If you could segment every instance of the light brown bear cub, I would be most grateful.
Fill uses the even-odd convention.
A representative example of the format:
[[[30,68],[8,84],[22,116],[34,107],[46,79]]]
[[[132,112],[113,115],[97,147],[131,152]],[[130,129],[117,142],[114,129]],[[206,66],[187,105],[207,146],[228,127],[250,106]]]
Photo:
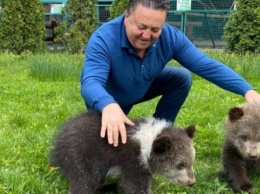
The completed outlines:
[[[226,136],[225,141],[223,147],[222,159],[223,167],[223,171],[219,173],[219,177],[229,182],[234,191],[237,192],[243,191],[251,193],[253,192],[253,186],[248,176],[249,175],[256,172],[260,173],[260,111],[260,107],[258,106],[243,105],[243,106],[231,108],[228,114],[228,118],[226,124]]]
[[[92,194],[99,189],[102,188],[107,176],[117,174],[119,177],[119,187],[127,194],[148,194],[152,193],[151,188],[152,175],[156,174],[164,176],[170,181],[177,184],[187,186],[191,186],[195,184],[195,179],[192,167],[195,157],[195,151],[192,141],[195,131],[194,125],[184,128],[172,127],[172,123],[153,118],[141,119],[134,120],[136,126],[126,126],[128,140],[126,144],[121,144],[117,147],[108,144],[107,138],[100,138],[101,120],[101,116],[98,112],[87,112],[68,121],[63,127],[61,131],[55,139],[53,150],[51,152],[51,165],[59,167],[69,180],[69,194]]]

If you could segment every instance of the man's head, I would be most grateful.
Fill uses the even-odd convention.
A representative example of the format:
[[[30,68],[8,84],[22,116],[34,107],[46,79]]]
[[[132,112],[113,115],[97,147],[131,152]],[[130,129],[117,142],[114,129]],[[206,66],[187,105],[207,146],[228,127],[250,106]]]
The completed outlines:
[[[130,42],[137,52],[144,53],[146,49],[156,41],[160,35],[170,6],[169,4],[169,0],[129,0],[129,2],[125,14],[125,21],[124,21],[126,29],[127,36]]]
[[[156,10],[168,11],[170,9],[170,5],[169,0],[129,0],[127,8],[127,12],[130,14],[134,11],[137,6],[138,5],[140,4],[145,7],[148,8]]]

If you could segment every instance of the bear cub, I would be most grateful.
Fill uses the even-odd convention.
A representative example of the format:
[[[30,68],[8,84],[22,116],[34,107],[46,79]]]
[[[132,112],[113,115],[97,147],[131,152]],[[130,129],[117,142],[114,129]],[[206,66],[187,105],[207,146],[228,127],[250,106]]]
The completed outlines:
[[[128,140],[126,144],[119,143],[118,148],[108,144],[107,138],[100,138],[101,120],[101,114],[95,111],[88,111],[67,121],[63,126],[54,139],[53,147],[50,154],[51,159],[50,164],[55,167],[59,167],[69,181],[69,194],[93,194],[104,186],[106,178],[111,175],[118,175],[118,187],[126,194],[148,194],[152,193],[151,188],[152,174],[161,175],[170,181],[175,184],[186,186],[192,186],[196,183],[192,166],[195,159],[195,151],[192,140],[195,132],[195,125],[184,128],[173,127],[171,123],[166,121],[153,118],[138,119],[134,120],[135,126],[126,126]]]
[[[244,191],[249,193],[253,193],[253,186],[248,176],[249,174],[260,172],[260,107],[251,105],[240,105],[242,106],[231,108],[228,114],[228,118],[226,122],[226,135],[225,140],[223,146],[222,155],[222,159],[223,171],[218,173],[220,179],[227,181],[231,186],[234,192],[239,192]]]

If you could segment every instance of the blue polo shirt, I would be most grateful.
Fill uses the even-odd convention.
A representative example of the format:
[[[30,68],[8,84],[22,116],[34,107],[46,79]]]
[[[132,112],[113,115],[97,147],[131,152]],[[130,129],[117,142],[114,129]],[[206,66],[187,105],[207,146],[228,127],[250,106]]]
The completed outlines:
[[[124,14],[119,17],[104,24],[95,31],[90,38],[86,50],[86,56],[81,77],[81,94],[86,103],[89,108],[97,110],[101,112],[105,106],[111,103],[116,102],[122,107],[130,105],[142,98],[156,76],[158,76],[167,63],[172,60],[176,60],[183,66],[189,70],[224,89],[244,96],[246,92],[253,88],[244,79],[228,67],[217,61],[208,57],[195,47],[193,43],[178,29],[167,24],[164,25],[160,36],[156,42],[148,48],[144,58],[140,58],[133,47],[128,40],[124,24]]]

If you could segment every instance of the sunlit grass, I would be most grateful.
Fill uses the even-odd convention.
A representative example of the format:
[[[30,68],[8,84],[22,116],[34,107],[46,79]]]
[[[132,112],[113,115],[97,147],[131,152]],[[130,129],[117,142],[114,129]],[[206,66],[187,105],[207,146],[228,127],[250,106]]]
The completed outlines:
[[[30,58],[30,75],[33,77],[37,78],[38,80],[45,81],[49,80],[52,81],[66,81],[70,80],[77,81],[79,80],[80,72],[82,68],[83,62],[83,55],[70,55],[69,58],[67,54],[47,54],[37,55]]]

